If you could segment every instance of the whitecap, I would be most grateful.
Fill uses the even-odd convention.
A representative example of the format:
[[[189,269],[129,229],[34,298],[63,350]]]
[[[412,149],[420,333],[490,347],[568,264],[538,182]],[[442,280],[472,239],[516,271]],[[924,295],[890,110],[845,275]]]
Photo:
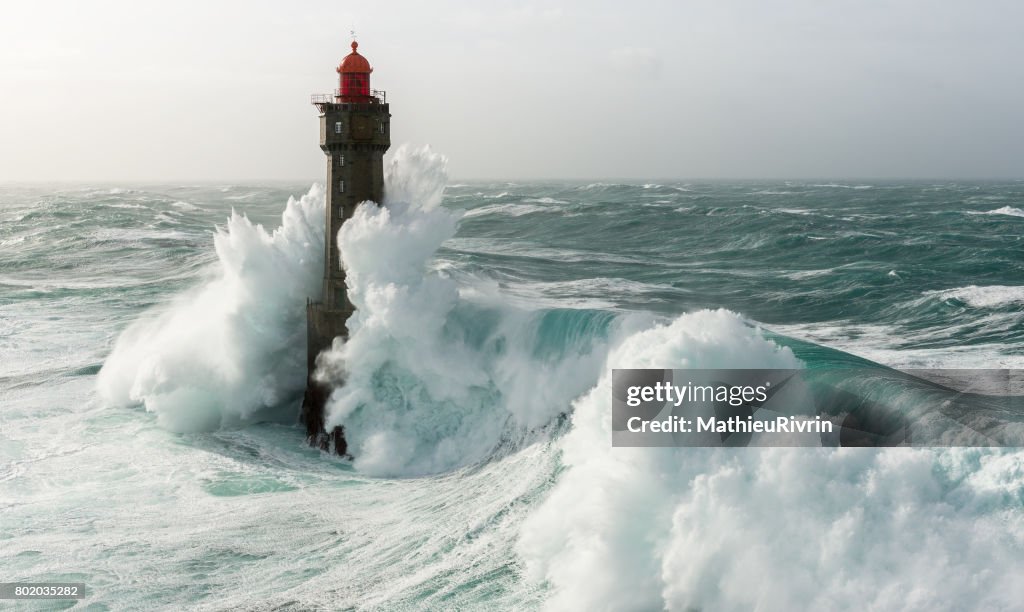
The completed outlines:
[[[967,214],[978,215],[1002,215],[1018,217],[1024,217],[1024,209],[1009,206],[1005,206],[1000,208],[988,211],[967,211]]]
[[[522,201],[527,202],[531,202],[547,204],[567,204],[570,202],[549,197],[542,197],[540,198],[527,198]]]
[[[943,300],[954,299],[976,308],[990,308],[1019,303],[1024,303],[1024,286],[1010,286],[1000,285],[982,286],[970,285],[964,287],[934,291],[926,291],[922,295],[935,297]]]
[[[496,204],[476,208],[468,210],[462,215],[465,217],[472,217],[496,214],[499,214],[516,217],[539,212],[552,212],[550,208],[541,206],[520,204]]]

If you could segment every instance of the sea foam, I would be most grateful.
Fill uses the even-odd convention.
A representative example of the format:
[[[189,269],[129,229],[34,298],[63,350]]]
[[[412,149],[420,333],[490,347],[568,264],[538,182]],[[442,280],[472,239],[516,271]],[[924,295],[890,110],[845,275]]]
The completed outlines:
[[[1024,209],[1010,206],[1004,206],[1000,208],[987,211],[968,211],[972,214],[1001,215],[1020,217],[1024,217]]]
[[[346,270],[349,295],[357,310],[349,322],[350,340],[336,340],[333,349],[322,356],[320,375],[337,386],[328,403],[327,426],[344,425],[356,468],[374,475],[411,475],[442,471],[484,459],[499,447],[549,423],[594,382],[603,358],[603,343],[588,333],[570,334],[566,328],[601,324],[615,318],[607,314],[583,313],[556,321],[557,312],[520,310],[505,303],[501,296],[484,290],[463,295],[455,281],[427,268],[437,249],[456,232],[458,215],[440,206],[446,174],[446,159],[426,149],[400,148],[386,172],[385,208],[368,201],[360,206],[339,232],[338,242]],[[550,351],[539,350],[550,333],[566,334]]]
[[[208,272],[210,280],[144,315],[121,334],[98,376],[98,393],[107,404],[125,405],[140,404],[157,415],[160,425],[177,432],[207,431],[259,419],[295,420],[294,395],[301,392],[305,367],[305,298],[319,291],[323,254],[324,193],[316,185],[301,199],[290,199],[282,215],[282,225],[271,233],[233,211],[225,227],[217,230],[213,241],[218,260]]]
[[[565,468],[548,497],[522,524],[517,549],[525,565],[527,578],[551,587],[547,610],[717,610],[1010,609],[1024,598],[1024,584],[1015,578],[1023,573],[1024,520],[1016,510],[993,511],[994,507],[1017,508],[1024,492],[1024,454],[971,449],[935,451],[914,449],[740,449],[611,448],[611,367],[698,368],[799,367],[799,361],[731,313],[720,309],[683,315],[668,325],[636,333],[611,351],[599,384],[574,404],[572,430],[559,441]]]
[[[976,308],[993,308],[1024,303],[1024,286],[1009,286],[997,285],[983,286],[969,285],[964,287],[935,291],[927,291],[922,294],[926,296],[930,296],[945,300],[954,299]]]

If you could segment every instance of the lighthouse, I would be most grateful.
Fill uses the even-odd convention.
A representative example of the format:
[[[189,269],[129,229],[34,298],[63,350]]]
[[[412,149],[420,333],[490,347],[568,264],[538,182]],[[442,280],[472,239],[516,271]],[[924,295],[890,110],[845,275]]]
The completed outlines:
[[[336,70],[339,76],[339,87],[331,94],[314,94],[310,100],[320,113],[320,147],[327,156],[324,270],[321,293],[307,301],[308,378],[301,414],[309,444],[345,456],[347,447],[342,426],[327,432],[324,426],[324,409],[331,390],[328,385],[314,379],[317,358],[323,350],[329,348],[336,337],[347,338],[346,321],[355,310],[348,297],[344,271],[336,241],[339,229],[353,215],[357,204],[370,200],[381,204],[384,190],[383,157],[390,145],[390,114],[384,91],[370,89],[371,65],[358,51],[358,42],[352,41],[350,53],[344,57]]]

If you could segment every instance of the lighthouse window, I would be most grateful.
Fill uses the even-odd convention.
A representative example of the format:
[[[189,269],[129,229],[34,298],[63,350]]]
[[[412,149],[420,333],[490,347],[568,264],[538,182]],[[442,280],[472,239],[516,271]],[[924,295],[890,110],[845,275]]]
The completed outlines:
[[[385,124],[382,120],[379,123],[379,133],[384,134],[385,132]]]
[[[345,181],[340,179],[339,184],[339,191],[342,193],[346,192],[345,191]]]
[[[335,125],[335,133],[337,134],[341,134],[342,132],[342,122],[336,122]]]

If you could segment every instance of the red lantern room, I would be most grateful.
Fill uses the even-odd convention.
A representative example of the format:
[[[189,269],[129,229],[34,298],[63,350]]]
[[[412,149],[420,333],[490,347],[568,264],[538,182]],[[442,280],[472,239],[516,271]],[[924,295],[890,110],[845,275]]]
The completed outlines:
[[[352,52],[344,57],[337,69],[340,79],[340,87],[337,94],[338,102],[350,102],[363,103],[371,101],[370,76],[372,69],[367,59],[357,52],[358,43],[354,40],[351,44]]]

